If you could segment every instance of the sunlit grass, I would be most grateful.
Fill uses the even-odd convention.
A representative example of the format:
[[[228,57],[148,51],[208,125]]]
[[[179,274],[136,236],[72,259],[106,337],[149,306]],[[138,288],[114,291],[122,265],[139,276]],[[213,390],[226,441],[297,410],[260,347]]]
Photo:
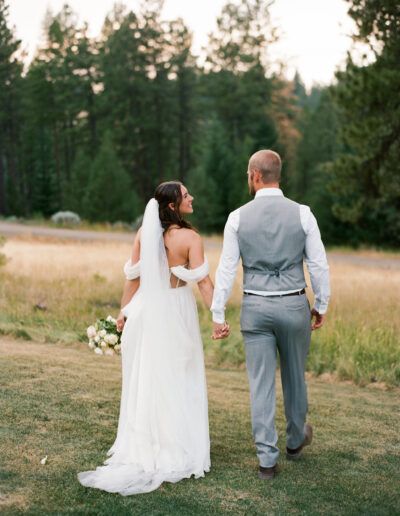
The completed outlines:
[[[99,317],[117,314],[124,281],[122,268],[131,251],[129,243],[103,242],[84,243],[74,242],[56,243],[50,240],[9,239],[2,250],[9,260],[0,270],[0,331],[21,337],[50,342],[85,342],[85,328]],[[399,349],[400,321],[398,310],[400,303],[400,270],[389,270],[377,267],[362,267],[335,262],[331,264],[332,296],[325,327],[314,333],[307,367],[317,375],[329,373],[340,379],[349,379],[361,384],[384,382],[388,385],[400,385],[400,353]],[[232,336],[224,341],[211,341],[211,317],[195,286],[194,289],[198,304],[207,364],[239,367],[244,365],[244,350],[239,328],[239,317],[241,297],[241,271],[239,270],[228,306],[227,317],[232,329]],[[221,251],[215,236],[208,247],[207,254],[213,278]]]

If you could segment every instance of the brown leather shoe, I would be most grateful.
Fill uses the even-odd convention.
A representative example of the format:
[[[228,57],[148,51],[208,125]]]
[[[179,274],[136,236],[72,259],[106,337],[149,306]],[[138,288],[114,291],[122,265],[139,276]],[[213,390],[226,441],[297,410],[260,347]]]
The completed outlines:
[[[302,444],[296,449],[291,449],[287,448],[286,451],[286,458],[289,460],[295,461],[299,459],[300,458],[302,454],[302,450],[304,446],[311,445],[313,437],[313,433],[312,426],[308,424],[305,424],[306,436]]]
[[[278,463],[277,463],[272,467],[265,467],[259,466],[258,477],[260,479],[265,480],[269,480],[275,477],[273,476],[280,471],[280,467]]]

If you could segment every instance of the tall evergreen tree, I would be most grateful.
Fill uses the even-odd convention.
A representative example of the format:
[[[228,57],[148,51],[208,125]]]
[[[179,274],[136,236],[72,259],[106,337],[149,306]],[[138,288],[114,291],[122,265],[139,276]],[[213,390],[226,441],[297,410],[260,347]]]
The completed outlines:
[[[1,92],[0,99],[0,213],[4,215],[8,213],[21,213],[23,208],[22,203],[24,186],[21,175],[20,158],[20,130],[22,114],[20,109],[22,94],[22,65],[16,57],[16,53],[20,45],[20,41],[16,39],[8,24],[8,6],[5,0],[0,0],[0,88]]]
[[[89,182],[94,180],[91,176],[92,172],[92,168],[94,168],[93,161],[89,153],[84,148],[80,148],[77,153],[71,169],[71,177],[69,183],[65,186],[64,203],[64,208],[77,213],[82,217],[86,217],[85,207],[82,201],[85,198],[86,192],[89,186]],[[92,184],[90,188],[94,188]],[[116,164],[117,168],[120,165]]]
[[[331,189],[336,198],[334,213],[341,219],[357,225],[362,229],[364,240],[385,245],[397,245],[400,241],[400,166],[398,157],[400,152],[400,99],[399,95],[400,73],[400,20],[398,3],[391,0],[352,0],[349,14],[356,22],[358,29],[357,35],[360,40],[368,43],[375,54],[375,61],[370,65],[358,66],[349,58],[346,70],[337,74],[338,85],[334,92],[334,97],[339,107],[343,121],[341,137],[347,151],[341,154],[331,169],[333,176]]]
[[[133,221],[140,213],[140,206],[128,175],[119,162],[115,150],[111,133],[107,131],[103,138],[100,148],[91,168],[88,182],[80,211],[90,220],[97,221]]]
[[[317,218],[324,241],[329,244],[341,244],[346,243],[357,244],[359,237],[348,223],[342,222],[335,217],[332,212],[332,207],[336,199],[329,189],[329,184],[332,178],[329,168],[330,164],[336,159],[342,149],[338,139],[340,120],[339,113],[331,98],[332,87],[324,90],[321,95],[318,104],[314,111],[307,107],[308,103],[305,99],[306,106],[303,110],[299,123],[299,131],[301,135],[301,139],[297,147],[296,156],[295,179],[293,191],[294,198],[299,202],[309,205]]]
[[[235,3],[231,2],[226,3],[217,22],[217,29],[210,37],[206,67],[207,72],[202,79],[206,113],[206,117],[218,120],[227,139],[227,151],[232,168],[224,173],[229,177],[228,187],[233,189],[223,204],[225,213],[237,205],[245,198],[247,189],[243,174],[247,169],[248,158],[255,151],[261,148],[273,148],[277,143],[278,134],[275,122],[272,101],[275,81],[267,76],[268,46],[275,38],[275,32],[270,22],[268,4],[257,0],[241,0]],[[221,168],[226,166],[222,161]],[[220,166],[215,162],[215,167]]]
[[[41,78],[41,85],[32,85],[38,91],[32,99],[30,107],[35,114],[35,125],[39,122],[43,132],[52,131],[52,156],[54,160],[54,171],[55,175],[53,179],[57,192],[52,194],[59,206],[63,206],[63,194],[67,187],[71,176],[71,168],[78,148],[83,147],[94,156],[96,144],[96,108],[94,89],[98,80],[96,69],[96,49],[87,36],[87,25],[77,25],[77,16],[66,3],[58,14],[53,16],[48,12],[45,23],[46,44],[40,48],[36,57],[30,68],[34,80]],[[39,106],[33,102],[38,100],[41,105],[41,88],[47,92],[46,104],[40,106],[43,113],[36,113]]]

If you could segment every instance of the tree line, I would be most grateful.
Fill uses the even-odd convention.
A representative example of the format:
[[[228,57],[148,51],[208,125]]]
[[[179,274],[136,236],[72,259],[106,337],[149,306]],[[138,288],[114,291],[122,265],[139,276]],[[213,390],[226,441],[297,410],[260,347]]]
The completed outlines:
[[[345,69],[337,74],[337,84],[307,92],[298,73],[292,82],[272,70],[269,52],[277,33],[271,22],[267,2],[260,0],[233,0],[226,3],[218,17],[216,30],[210,35],[202,65],[192,51],[192,35],[181,19],[166,21],[160,15],[163,0],[147,0],[138,12],[130,11],[117,4],[105,19],[99,38],[88,38],[88,29],[67,4],[57,15],[47,14],[44,23],[44,39],[31,63],[25,69],[19,54],[20,44],[8,22],[7,0],[0,0],[0,213],[4,216],[48,216],[60,209],[74,211],[90,221],[132,221],[141,214],[157,183],[177,178],[185,183],[195,196],[193,223],[203,231],[222,231],[228,213],[249,200],[246,175],[248,157],[259,148],[274,148],[283,158],[282,186],[286,195],[311,206],[319,221],[324,241],[333,244],[371,244],[396,247],[400,239],[400,195],[399,132],[400,36],[398,7],[390,0],[349,0],[349,13],[358,25],[356,37],[370,45],[376,56],[372,64],[358,65],[349,57]]]

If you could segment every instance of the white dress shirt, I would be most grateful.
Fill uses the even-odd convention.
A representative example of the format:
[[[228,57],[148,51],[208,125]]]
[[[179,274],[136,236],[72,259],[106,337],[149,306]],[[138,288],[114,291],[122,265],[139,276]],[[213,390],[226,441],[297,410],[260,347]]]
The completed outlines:
[[[305,260],[310,277],[315,299],[314,309],[321,314],[326,313],[330,295],[329,268],[324,247],[316,220],[309,207],[304,205],[300,205],[300,221],[306,235],[305,244]],[[238,231],[240,220],[240,208],[231,212],[225,225],[223,247],[222,253],[216,273],[214,293],[211,309],[214,322],[221,323],[225,322],[225,306],[233,287],[240,258]],[[262,188],[256,192],[255,198],[263,196],[283,196],[283,192],[278,188]],[[246,292],[264,296],[280,295],[299,291],[297,289],[287,291],[273,292],[245,290]]]

